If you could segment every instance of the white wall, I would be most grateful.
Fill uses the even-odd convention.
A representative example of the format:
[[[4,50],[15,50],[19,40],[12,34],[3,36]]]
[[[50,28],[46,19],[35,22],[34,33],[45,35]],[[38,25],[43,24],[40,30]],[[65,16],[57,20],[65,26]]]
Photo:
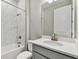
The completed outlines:
[[[30,22],[30,39],[35,39],[41,36],[41,4],[43,0],[31,0],[30,3],[30,10],[31,8],[30,15],[31,16],[30,19],[31,17]]]

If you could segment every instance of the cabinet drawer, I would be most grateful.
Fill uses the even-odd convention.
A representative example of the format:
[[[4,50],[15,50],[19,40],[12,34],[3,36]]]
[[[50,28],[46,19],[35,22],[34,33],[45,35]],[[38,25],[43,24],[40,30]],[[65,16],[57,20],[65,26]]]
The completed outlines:
[[[33,55],[32,59],[49,59],[33,51]]]
[[[73,57],[66,56],[62,54],[52,51],[49,50],[44,48],[37,45],[33,44],[33,50],[47,57],[51,59],[77,59],[75,58],[71,58]]]

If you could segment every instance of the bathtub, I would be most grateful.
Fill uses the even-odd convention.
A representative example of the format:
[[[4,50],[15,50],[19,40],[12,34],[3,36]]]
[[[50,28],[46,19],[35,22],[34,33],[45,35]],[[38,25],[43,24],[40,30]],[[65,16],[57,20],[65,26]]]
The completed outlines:
[[[17,55],[24,50],[24,45],[21,45],[19,48],[17,44],[12,44],[1,48],[1,59],[16,59]]]

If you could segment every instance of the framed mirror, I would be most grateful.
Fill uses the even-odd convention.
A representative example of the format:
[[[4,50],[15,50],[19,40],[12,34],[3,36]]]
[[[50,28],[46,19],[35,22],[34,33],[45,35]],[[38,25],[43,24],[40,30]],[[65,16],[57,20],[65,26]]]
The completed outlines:
[[[75,29],[77,29],[76,22],[77,22],[76,17],[76,9],[74,0],[58,0],[54,1],[52,3],[48,3],[48,2],[42,4],[41,13],[41,17],[42,31],[42,35],[50,35],[51,36],[54,32],[57,36],[61,36],[69,38],[76,38],[77,34],[77,30]]]

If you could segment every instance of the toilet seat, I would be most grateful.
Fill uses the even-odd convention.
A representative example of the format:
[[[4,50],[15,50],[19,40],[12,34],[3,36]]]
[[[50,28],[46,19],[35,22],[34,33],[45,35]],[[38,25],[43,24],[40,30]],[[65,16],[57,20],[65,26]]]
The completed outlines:
[[[32,53],[28,51],[25,51],[21,53],[17,56],[17,59],[27,59],[31,57],[32,57]]]

